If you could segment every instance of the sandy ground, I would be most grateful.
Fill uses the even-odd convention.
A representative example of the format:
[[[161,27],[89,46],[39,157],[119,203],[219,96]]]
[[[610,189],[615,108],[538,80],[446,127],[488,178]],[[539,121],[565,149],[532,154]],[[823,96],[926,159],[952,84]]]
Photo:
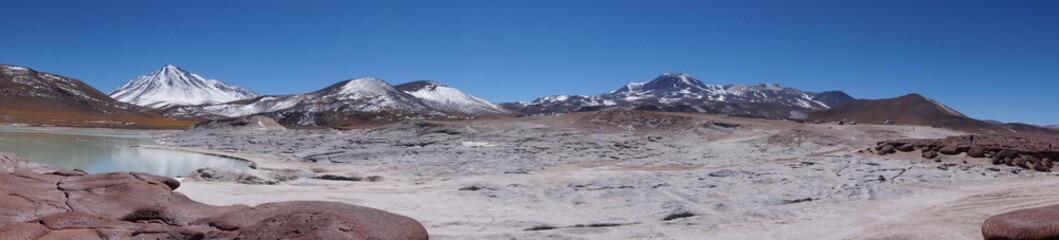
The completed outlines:
[[[879,156],[856,154],[856,150],[871,146],[877,141],[900,138],[937,138],[961,133],[943,129],[902,126],[836,126],[689,114],[587,113],[564,116],[472,121],[440,124],[405,123],[370,130],[338,131],[319,130],[182,132],[159,138],[164,147],[244,158],[256,162],[261,169],[292,174],[313,174],[312,170],[341,175],[383,175],[383,182],[353,182],[301,179],[277,185],[250,185],[221,182],[185,181],[179,191],[198,201],[213,204],[256,204],[275,201],[306,200],[338,201],[381,209],[419,219],[435,239],[881,239],[981,239],[979,225],[986,217],[1015,209],[1059,203],[1059,190],[1048,186],[1059,183],[1055,175],[987,165],[962,156],[945,156],[943,162],[924,161],[911,154]]]

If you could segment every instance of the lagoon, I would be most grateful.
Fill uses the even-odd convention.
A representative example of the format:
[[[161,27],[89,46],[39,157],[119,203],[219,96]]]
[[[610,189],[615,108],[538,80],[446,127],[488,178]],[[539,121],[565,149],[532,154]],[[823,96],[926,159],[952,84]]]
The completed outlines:
[[[129,172],[142,172],[171,177],[184,176],[199,168],[209,167],[220,168],[247,168],[250,163],[239,160],[202,154],[158,149],[140,148],[135,146],[156,144],[149,134],[132,134],[74,129],[46,130],[12,129],[0,129],[0,152],[15,152],[31,161],[71,169],[80,169],[90,173],[100,173],[120,171]]]

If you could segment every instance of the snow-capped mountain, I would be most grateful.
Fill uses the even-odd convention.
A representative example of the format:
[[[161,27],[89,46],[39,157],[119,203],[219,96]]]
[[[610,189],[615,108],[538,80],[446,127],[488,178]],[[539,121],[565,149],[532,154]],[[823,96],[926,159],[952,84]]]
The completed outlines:
[[[507,110],[489,102],[466,94],[459,90],[440,83],[425,81],[411,82],[395,87],[382,80],[374,78],[359,78],[344,81],[314,92],[289,95],[271,95],[224,103],[193,106],[181,106],[163,109],[165,115],[179,118],[202,117],[234,117],[265,113],[282,115],[311,116],[323,116],[319,114],[305,114],[309,113],[328,113],[329,117],[334,117],[332,113],[377,113],[391,111],[400,111],[439,115],[446,113],[470,115],[497,115],[510,114]]]
[[[467,94],[459,90],[440,83],[429,81],[415,81],[395,86],[395,88],[404,92],[412,95],[422,100],[432,108],[441,112],[456,113],[471,115],[501,115],[510,114],[509,111],[497,105],[476,97]]]
[[[206,79],[196,74],[191,73],[172,65],[166,65],[161,69],[150,74],[140,76],[134,79],[112,91],[109,95],[113,98],[120,101],[157,109],[177,105],[193,105],[221,103],[257,97],[261,94],[240,87],[229,85],[221,81],[212,79]]]
[[[619,89],[611,92],[597,95],[560,95],[539,98],[532,102],[505,103],[501,105],[525,115],[541,115],[558,114],[579,111],[608,110],[643,110],[693,112],[703,112],[753,117],[802,119],[809,112],[827,109],[842,102],[852,100],[847,94],[837,91],[817,93],[803,91],[774,84],[740,85],[708,85],[690,75],[681,73],[665,73],[648,82],[630,83]]]
[[[388,110],[397,110],[421,112],[436,112],[433,108],[414,96],[396,89],[391,85],[379,79],[373,78],[359,78],[341,82],[315,92],[289,95],[270,95],[239,101],[225,103],[194,106],[183,106],[167,109],[166,115],[176,117],[207,117],[211,116],[234,117],[281,111],[286,112],[378,112]]]

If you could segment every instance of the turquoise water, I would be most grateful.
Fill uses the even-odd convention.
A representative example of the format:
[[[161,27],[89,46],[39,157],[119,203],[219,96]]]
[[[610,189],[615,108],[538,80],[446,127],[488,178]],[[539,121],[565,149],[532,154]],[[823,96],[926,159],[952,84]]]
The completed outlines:
[[[227,158],[201,154],[167,150],[140,148],[131,146],[154,144],[149,135],[121,134],[102,133],[83,130],[42,130],[0,129],[0,152],[15,152],[31,161],[71,169],[80,169],[90,173],[99,173],[120,171],[129,172],[144,172],[171,177],[184,176],[197,169],[205,167],[226,168],[245,168],[250,165],[246,162]]]

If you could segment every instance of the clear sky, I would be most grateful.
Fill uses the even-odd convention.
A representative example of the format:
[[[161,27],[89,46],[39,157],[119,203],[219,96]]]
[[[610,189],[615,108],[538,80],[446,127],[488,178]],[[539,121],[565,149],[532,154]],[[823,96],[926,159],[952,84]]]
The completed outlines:
[[[614,90],[629,82],[647,81],[664,72],[687,72],[710,84],[776,83],[809,91],[842,90],[857,98],[887,98],[915,92],[937,100],[975,118],[1059,125],[1059,1],[848,1],[646,1],[502,1],[142,1],[73,1],[25,0],[0,3],[0,63],[20,65],[80,79],[106,92],[135,77],[172,64],[201,75],[268,94],[287,94],[314,91],[345,79],[372,76],[397,84],[417,80],[436,80],[493,102],[529,101],[541,96],[560,94],[595,94]]]

